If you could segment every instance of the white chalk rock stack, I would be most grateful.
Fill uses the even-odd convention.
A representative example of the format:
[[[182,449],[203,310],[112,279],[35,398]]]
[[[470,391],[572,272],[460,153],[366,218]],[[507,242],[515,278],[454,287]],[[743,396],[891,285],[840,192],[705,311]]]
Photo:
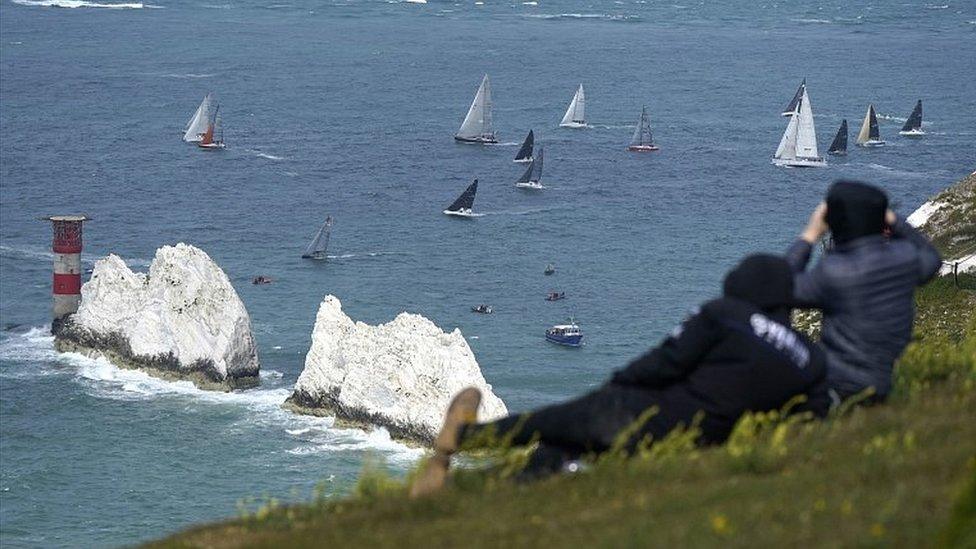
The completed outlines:
[[[119,256],[111,255],[96,262],[91,278],[82,288],[80,308],[56,333],[56,343],[60,350],[103,355],[118,366],[142,369],[160,377],[190,379],[203,388],[222,390],[253,385],[258,382],[259,364],[249,316],[226,274],[205,252],[193,246],[182,243],[158,249],[147,274],[133,272]]]
[[[493,419],[507,414],[506,406],[492,391],[460,330],[445,333],[431,321],[418,314],[402,313],[389,323],[373,326],[354,321],[345,314],[338,299],[330,295],[325,297],[319,308],[304,368],[287,405],[300,413],[326,414],[361,425],[385,426],[394,437],[428,443],[433,439],[441,425],[446,408],[454,395],[463,388],[472,386],[481,390],[483,397],[478,419]]]

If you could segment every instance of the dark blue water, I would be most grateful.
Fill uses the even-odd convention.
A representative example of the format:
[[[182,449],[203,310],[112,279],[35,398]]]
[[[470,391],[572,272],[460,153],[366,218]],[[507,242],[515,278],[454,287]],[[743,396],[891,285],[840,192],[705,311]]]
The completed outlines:
[[[0,375],[0,541],[5,546],[108,546],[144,540],[235,512],[235,502],[247,496],[304,497],[322,479],[338,494],[349,488],[368,453],[381,457],[400,471],[420,455],[378,434],[331,428],[331,420],[295,417],[278,409],[301,369],[318,303],[327,292],[339,296],[351,317],[375,324],[405,310],[422,313],[446,329],[461,327],[494,389],[512,409],[523,409],[581,392],[655,342],[697,301],[716,294],[723,272],[749,250],[783,250],[833,178],[858,177],[883,185],[904,215],[976,165],[976,3],[804,2],[641,2],[431,3],[159,0],[158,5],[113,9],[64,0],[65,10],[41,2],[0,0]],[[227,271],[251,313],[265,377],[261,389],[227,395],[207,393],[73,356],[57,357],[44,333],[50,310],[50,228],[35,216],[78,211],[96,218],[86,226],[86,261],[115,252],[143,270],[158,246],[183,241],[202,247]],[[778,114],[806,76],[822,148],[845,117],[855,133],[869,101],[894,120],[882,120],[883,150],[858,150],[820,170],[780,170],[769,163],[787,121]],[[492,78],[498,146],[459,145],[451,140],[484,73]],[[218,153],[201,151],[179,141],[184,122],[211,89],[220,99],[228,149]],[[512,186],[523,167],[510,161],[529,128],[546,148],[545,192],[525,193]],[[587,346],[575,352],[545,344],[543,329],[572,315],[583,325]],[[329,263],[303,262],[298,255],[327,213],[336,217]],[[643,104],[648,105],[659,153],[638,156],[624,151]],[[578,83],[586,86],[589,130],[561,130],[556,127]],[[476,220],[451,219],[440,213],[474,177],[480,178]],[[897,131],[919,97],[925,101],[925,139],[898,139]],[[568,300],[548,304],[542,297],[551,289],[566,291]],[[470,304],[493,304],[494,316],[472,315]],[[256,274],[272,276],[276,284],[258,287],[247,283]],[[559,270],[552,278],[541,275],[549,261]]]

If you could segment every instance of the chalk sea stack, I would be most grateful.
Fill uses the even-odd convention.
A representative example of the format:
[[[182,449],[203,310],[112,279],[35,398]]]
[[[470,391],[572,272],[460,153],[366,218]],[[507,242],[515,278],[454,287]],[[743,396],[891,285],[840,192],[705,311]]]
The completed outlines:
[[[484,396],[479,412],[479,419],[493,419],[507,414],[506,406],[492,391],[460,330],[446,333],[428,319],[418,314],[402,313],[390,322],[374,326],[354,321],[343,312],[340,300],[329,294],[322,302],[319,308],[304,369],[297,381],[294,392],[286,402],[286,407],[302,414],[333,415],[339,420],[361,426],[381,426],[387,428],[393,437],[428,444],[432,441],[442,421],[450,399],[461,389],[472,386],[481,390]]]
[[[204,389],[225,390],[248,387],[258,384],[259,362],[248,313],[225,273],[205,252],[193,246],[181,243],[158,249],[147,274],[134,272],[115,254],[96,262],[90,280],[81,288],[81,302],[78,310],[56,328],[55,346],[60,351],[105,357],[116,366],[143,370],[152,375],[167,379],[187,379]]]

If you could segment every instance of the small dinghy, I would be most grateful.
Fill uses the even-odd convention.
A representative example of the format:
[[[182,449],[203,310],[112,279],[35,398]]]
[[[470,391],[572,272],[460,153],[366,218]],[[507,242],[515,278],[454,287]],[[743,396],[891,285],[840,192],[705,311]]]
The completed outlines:
[[[538,190],[543,189],[541,181],[544,159],[544,150],[541,146],[538,151],[538,155],[533,159],[521,177],[517,180],[515,186],[521,188]]]
[[[801,85],[801,96],[797,104],[772,160],[773,165],[784,167],[821,167],[826,165],[825,159],[819,155],[813,115],[811,103],[805,85]]]
[[[856,141],[857,145],[864,147],[878,147],[883,146],[887,143],[880,138],[879,126],[876,112],[872,104],[870,103]]]
[[[331,228],[333,224],[333,218],[327,215],[327,218],[305,250],[301,257],[304,259],[324,260],[328,257],[326,255],[331,233]]]
[[[554,265],[550,263],[549,265],[548,263],[544,271],[544,274],[548,276],[554,274],[556,270],[555,269]]]
[[[560,123],[560,127],[575,128],[586,128],[585,111],[585,96],[583,86],[584,85],[580,84],[565,114]]]
[[[646,111],[646,106],[643,106],[639,121],[627,150],[634,152],[650,152],[660,150],[653,142],[653,138],[651,132],[649,118]]]
[[[454,139],[461,142],[474,143],[497,143],[492,126],[492,115],[491,111],[492,105],[490,83],[487,73],[484,77],[466,116]]]
[[[566,298],[565,292],[558,292],[552,291],[554,292],[549,292],[546,296],[546,301],[556,301],[564,299]]]
[[[545,336],[547,341],[560,345],[574,347],[578,347],[582,345],[582,341],[583,335],[581,330],[575,322],[571,321],[570,324],[560,325],[556,325],[546,330]]]
[[[493,310],[489,305],[483,304],[471,307],[471,311],[475,313],[484,314],[492,314]]]
[[[533,161],[534,134],[533,131],[530,130],[515,157],[513,161],[517,163],[525,163]]]
[[[841,125],[828,150],[828,154],[838,156],[847,156],[848,128],[847,120],[843,118]]]
[[[210,119],[210,112],[215,104],[212,92],[206,95],[197,109],[186,125],[183,132],[183,141],[190,143],[197,143],[201,141],[208,128],[208,123]]]
[[[465,190],[443,213],[447,215],[470,218],[475,216],[472,211],[473,204],[478,185],[478,179],[475,179],[473,183],[466,188]]]
[[[793,97],[787,107],[782,113],[781,115],[785,117],[792,116],[796,111],[800,100],[806,88],[805,77],[801,83]]]
[[[920,138],[926,134],[922,129],[922,101],[919,99],[907,121],[899,132],[899,135],[912,138]]]
[[[257,285],[263,285],[270,284],[274,281],[271,277],[260,275],[252,279],[252,284]]]
[[[223,149],[225,146],[223,135],[223,130],[219,113],[219,105],[214,110],[213,117],[209,123],[206,131],[199,142],[197,143],[198,147],[209,150]]]

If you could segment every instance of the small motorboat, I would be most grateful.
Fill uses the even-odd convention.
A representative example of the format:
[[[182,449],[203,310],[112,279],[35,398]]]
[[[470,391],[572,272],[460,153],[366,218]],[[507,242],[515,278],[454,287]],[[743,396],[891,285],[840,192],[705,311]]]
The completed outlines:
[[[546,301],[556,301],[564,299],[566,298],[565,292],[557,292],[553,291],[548,293],[546,297]]]
[[[582,345],[582,340],[583,334],[579,327],[575,322],[571,321],[570,324],[560,325],[556,325],[546,330],[545,336],[547,341],[561,345],[573,347],[578,347]]]
[[[475,313],[486,314],[492,314],[493,310],[489,305],[483,304],[471,307],[471,311]]]
[[[252,284],[257,285],[261,285],[270,284],[274,281],[271,277],[260,275],[252,279]]]
[[[555,269],[554,265],[550,263],[549,265],[548,263],[545,269],[544,272],[545,275],[551,275],[555,273]]]

